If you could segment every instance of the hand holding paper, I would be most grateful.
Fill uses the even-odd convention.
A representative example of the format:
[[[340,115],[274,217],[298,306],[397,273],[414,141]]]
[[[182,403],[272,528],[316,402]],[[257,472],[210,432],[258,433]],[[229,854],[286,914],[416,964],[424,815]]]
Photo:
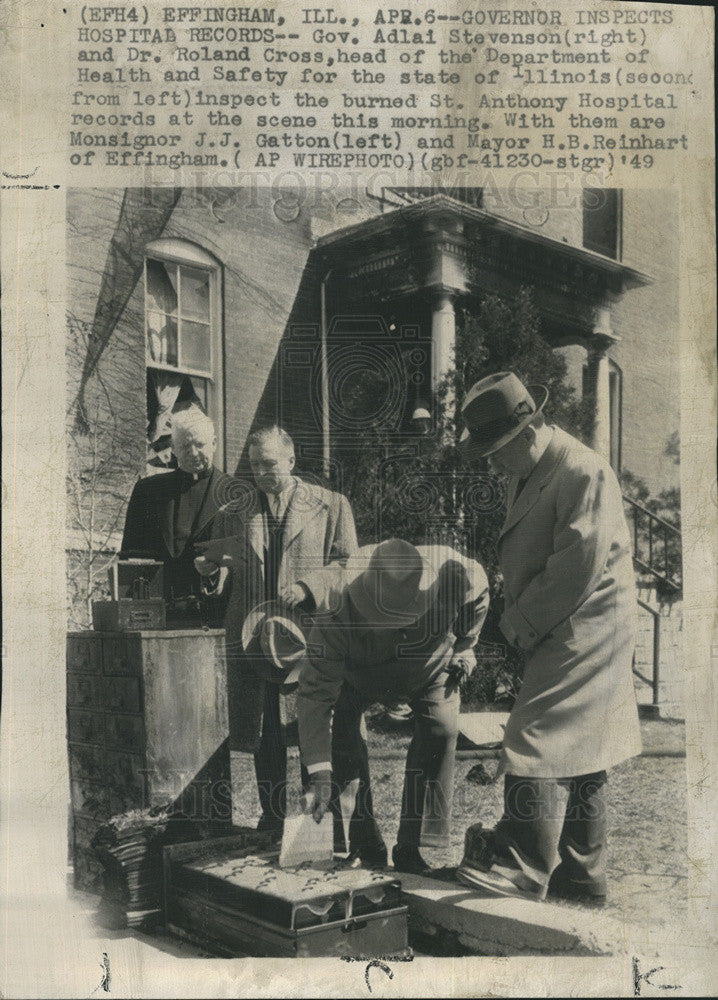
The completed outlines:
[[[317,863],[333,861],[333,820],[331,815],[324,815],[320,822],[316,822],[310,813],[303,813],[285,818],[279,863],[280,867],[290,867],[309,862]]]
[[[327,812],[331,795],[331,770],[321,770],[310,775],[310,786],[306,797],[304,813],[311,813],[316,823],[320,823]]]

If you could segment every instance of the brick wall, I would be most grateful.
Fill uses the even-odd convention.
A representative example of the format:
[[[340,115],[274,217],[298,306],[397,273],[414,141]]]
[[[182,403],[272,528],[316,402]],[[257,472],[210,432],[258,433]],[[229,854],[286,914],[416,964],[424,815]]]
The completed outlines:
[[[127,500],[138,477],[145,473],[146,391],[145,380],[144,289],[141,273],[126,291],[126,301],[92,372],[82,379],[93,347],[93,325],[101,286],[110,268],[110,248],[121,213],[123,189],[72,190],[68,195],[67,282],[68,322],[67,353],[68,509],[68,599],[77,623],[86,618],[85,598],[88,551],[92,553],[95,586],[104,587],[106,564],[120,544]],[[307,263],[312,239],[308,212],[300,211],[288,218],[269,191],[233,190],[210,192],[184,190],[164,229],[152,236],[189,240],[211,253],[222,263],[223,279],[225,454],[217,456],[217,465],[235,471],[249,431],[259,412],[265,420],[278,416],[275,358],[291,317],[304,299],[297,295]],[[82,406],[78,409],[78,393],[83,382]],[[296,409],[306,409],[298,399],[293,400]]]
[[[184,190],[160,236],[189,240],[214,255],[222,263],[224,354],[224,454],[217,463],[233,472],[242,458],[247,434],[257,420],[280,420],[301,445],[318,446],[319,419],[311,361],[286,364],[286,351],[300,348],[300,356],[312,359],[318,347],[319,286],[324,266],[310,251],[317,234],[353,224],[378,212],[376,203],[354,191],[352,199],[288,200],[267,189]],[[143,287],[141,276],[126,292],[126,299],[110,337],[84,387],[84,425],[78,419],[76,401],[92,333],[97,302],[123,200],[123,189],[71,190],[67,202],[68,400],[68,546],[76,552],[98,549],[97,576],[104,579],[104,564],[120,541],[127,499],[138,476],[144,473],[146,416]],[[624,199],[624,261],[654,276],[654,285],[629,292],[613,311],[614,330],[621,338],[611,355],[623,370],[623,467],[645,478],[654,493],[678,482],[678,468],[664,452],[670,435],[679,428],[678,359],[676,352],[677,292],[674,263],[677,255],[677,208],[670,193],[626,192]],[[581,245],[581,191],[486,192],[484,208],[567,243]],[[578,345],[565,348],[572,382],[580,388],[584,349]]]

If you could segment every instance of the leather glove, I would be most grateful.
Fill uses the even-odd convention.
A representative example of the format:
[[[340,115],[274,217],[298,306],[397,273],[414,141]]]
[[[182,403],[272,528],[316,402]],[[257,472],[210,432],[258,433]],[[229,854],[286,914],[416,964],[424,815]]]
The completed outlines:
[[[305,798],[304,813],[311,813],[315,821],[320,823],[328,808],[331,796],[331,783],[332,772],[328,770],[322,770],[312,773],[309,777],[309,787]]]
[[[462,682],[472,673],[476,663],[475,657],[470,653],[454,654],[447,670],[448,676],[447,691],[452,692],[459,689]]]

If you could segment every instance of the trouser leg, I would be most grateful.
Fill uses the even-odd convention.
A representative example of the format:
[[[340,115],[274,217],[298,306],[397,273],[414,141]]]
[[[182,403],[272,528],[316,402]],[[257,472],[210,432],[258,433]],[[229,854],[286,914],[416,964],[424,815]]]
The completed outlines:
[[[564,824],[570,791],[570,779],[534,778],[506,775],[504,785],[504,812],[494,831],[494,851],[498,862],[521,870],[544,895],[551,875],[559,861],[559,844]]]
[[[369,761],[367,745],[361,733],[361,719],[367,704],[349,684],[344,684],[334,709],[332,732],[333,793],[330,807],[334,816],[336,844],[345,843],[339,795],[352,781],[359,780],[354,808],[349,827],[349,850],[359,852],[374,851],[384,846],[382,836],[375,819],[370,781]]]
[[[605,771],[570,778],[569,795],[565,819],[559,843],[560,863],[554,872],[551,881],[551,889],[563,894],[572,895],[606,896],[606,792],[607,776]]]
[[[263,718],[262,734],[259,747],[254,755],[255,768],[262,815],[260,819],[260,829],[277,829],[281,828],[286,811],[287,751],[282,738],[279,708],[279,694],[277,685],[267,682],[264,689]]]
[[[407,755],[400,824],[397,839],[398,844],[409,846],[442,847],[448,845],[454,776],[455,751],[458,732],[459,692],[446,686],[446,677],[443,673],[439,679],[420,692],[410,703],[414,717],[414,733]]]

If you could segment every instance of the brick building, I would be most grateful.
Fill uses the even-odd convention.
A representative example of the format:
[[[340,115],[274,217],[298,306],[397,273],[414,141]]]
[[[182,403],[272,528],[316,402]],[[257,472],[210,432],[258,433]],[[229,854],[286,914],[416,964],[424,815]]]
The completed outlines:
[[[184,399],[198,399],[216,421],[219,445],[216,464],[230,472],[242,465],[246,436],[257,423],[277,419],[296,439],[299,468],[327,474],[341,487],[341,454],[330,450],[327,431],[352,433],[351,385],[357,371],[377,366],[389,373],[389,396],[374,401],[376,412],[391,412],[399,434],[419,407],[431,410],[433,391],[449,366],[457,312],[490,291],[509,297],[522,284],[533,288],[545,338],[567,358],[570,382],[595,402],[594,446],[609,456],[615,468],[642,478],[653,495],[678,486],[677,439],[679,427],[676,260],[678,241],[677,207],[669,192],[461,189],[443,193],[419,188],[320,196],[259,189],[163,189],[73,190],[68,196],[68,575],[74,623],[87,621],[87,596],[104,581],[104,569],[120,541],[127,499],[138,476],[163,469],[172,407]]]

